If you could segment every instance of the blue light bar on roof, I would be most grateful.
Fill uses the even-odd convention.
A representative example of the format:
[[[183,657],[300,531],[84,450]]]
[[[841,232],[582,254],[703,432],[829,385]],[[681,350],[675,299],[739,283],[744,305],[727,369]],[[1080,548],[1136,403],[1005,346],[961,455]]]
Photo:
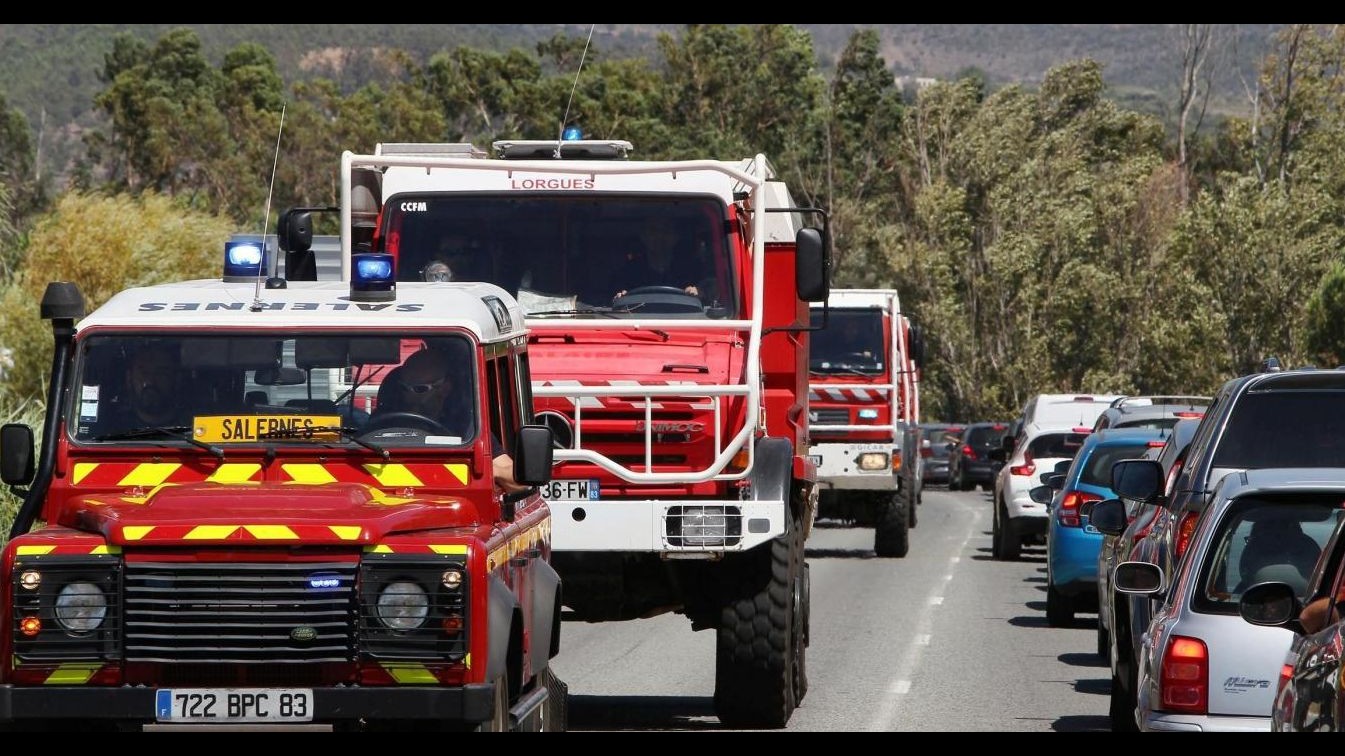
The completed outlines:
[[[350,289],[350,299],[357,301],[391,301],[396,299],[395,262],[392,254],[368,252],[352,255],[352,271]]]
[[[263,244],[260,240],[251,240],[233,240],[225,242],[225,256],[223,274],[223,280],[227,282],[254,281],[265,272],[266,255]]]
[[[562,133],[562,141],[575,141],[583,139],[583,133],[579,126],[571,125],[565,128]]]

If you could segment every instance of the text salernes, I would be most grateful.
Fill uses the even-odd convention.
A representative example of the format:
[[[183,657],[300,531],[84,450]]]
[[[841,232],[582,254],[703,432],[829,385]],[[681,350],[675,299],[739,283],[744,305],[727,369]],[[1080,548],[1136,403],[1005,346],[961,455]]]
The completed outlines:
[[[281,438],[303,438],[306,431],[316,428],[325,428],[341,425],[341,418],[337,416],[285,415],[242,415],[238,416],[207,416],[194,418],[193,433],[198,440],[212,443],[235,442],[251,442]]]

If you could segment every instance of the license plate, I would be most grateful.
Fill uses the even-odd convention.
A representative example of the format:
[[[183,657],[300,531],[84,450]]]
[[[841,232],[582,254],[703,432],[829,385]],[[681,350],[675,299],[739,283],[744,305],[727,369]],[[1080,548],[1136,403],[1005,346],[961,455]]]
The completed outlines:
[[[549,501],[577,500],[590,501],[600,499],[600,482],[596,479],[573,479],[569,480],[552,480],[543,488],[543,498]]]
[[[815,465],[822,465],[822,455],[810,454],[808,457],[809,461]]]
[[[162,722],[307,722],[313,719],[313,695],[311,689],[160,689],[156,691],[156,720]]]

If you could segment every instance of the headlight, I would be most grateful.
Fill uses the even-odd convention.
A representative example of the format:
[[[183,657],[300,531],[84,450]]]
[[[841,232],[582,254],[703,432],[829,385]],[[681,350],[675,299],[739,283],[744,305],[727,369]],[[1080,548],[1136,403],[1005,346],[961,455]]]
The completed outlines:
[[[877,419],[878,415],[878,411],[876,409],[868,408],[858,410],[858,417],[861,419]]]
[[[889,458],[887,454],[883,452],[868,452],[859,454],[857,461],[858,467],[862,470],[881,470],[886,468],[889,462]]]
[[[409,581],[396,581],[385,586],[377,599],[376,610],[379,620],[390,629],[402,631],[417,629],[426,621],[429,609],[429,599],[427,593],[419,584]]]
[[[55,601],[55,616],[60,625],[71,632],[84,633],[97,629],[105,619],[108,611],[107,597],[97,585],[87,582],[75,582],[66,585],[61,589]]]

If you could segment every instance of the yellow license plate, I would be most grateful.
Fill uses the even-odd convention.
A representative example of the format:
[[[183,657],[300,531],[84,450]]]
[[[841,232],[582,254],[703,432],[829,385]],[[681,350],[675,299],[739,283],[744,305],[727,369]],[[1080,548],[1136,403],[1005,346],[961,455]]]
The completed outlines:
[[[338,427],[342,424],[340,416],[290,415],[242,415],[238,416],[195,416],[193,423],[193,435],[197,440],[209,443],[242,443],[291,438],[302,439],[310,437],[324,439],[339,439],[339,434],[330,431],[313,434],[307,429],[329,427]]]

